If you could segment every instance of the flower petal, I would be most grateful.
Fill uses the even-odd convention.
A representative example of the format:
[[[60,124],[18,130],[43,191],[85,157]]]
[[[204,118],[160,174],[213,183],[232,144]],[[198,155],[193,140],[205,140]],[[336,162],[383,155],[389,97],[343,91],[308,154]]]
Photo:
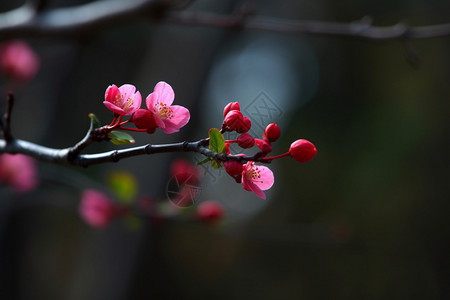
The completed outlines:
[[[188,109],[182,106],[175,105],[170,107],[171,111],[172,109],[173,117],[169,119],[164,120],[165,126],[166,126],[166,130],[162,130],[167,134],[178,132],[181,127],[185,126],[188,122],[190,118],[190,113]]]
[[[120,92],[117,86],[113,84],[108,87],[105,92],[105,99],[106,101],[114,103],[114,102],[116,99],[116,94],[117,96]]]
[[[157,112],[155,108],[155,104],[159,102],[159,93],[155,92],[154,92],[150,94],[146,97],[146,105],[148,109],[156,114],[157,114]]]
[[[162,119],[160,119],[160,117],[156,114],[154,114],[155,119],[157,126],[163,129],[163,131],[166,127],[166,125]]]
[[[106,101],[104,101],[103,104],[110,110],[120,115],[126,115],[127,113],[122,109],[118,107],[110,102]]]
[[[263,191],[256,185],[250,180],[246,178],[245,174],[243,174],[241,184],[245,190],[254,192],[257,196],[263,199],[266,199],[266,197]]]
[[[174,92],[171,86],[165,82],[161,81],[156,84],[156,85],[153,92],[157,92],[160,96],[161,97],[157,100],[169,106],[173,103],[175,96]]]
[[[136,90],[135,86],[129,84],[125,84],[120,87],[119,88],[120,92],[122,95],[124,100],[126,101],[126,99],[131,98],[132,98]]]
[[[124,111],[129,115],[133,114],[136,110],[140,108],[142,100],[141,95],[139,91],[136,92],[136,93],[129,98],[124,98]],[[128,102],[131,97],[132,100],[130,101],[132,101],[130,105],[127,104],[130,102]]]
[[[257,168],[258,171],[260,176],[258,179],[253,181],[253,182],[259,189],[264,190],[270,189],[274,183],[274,177],[273,172],[267,167],[258,165],[255,165],[254,168]]]

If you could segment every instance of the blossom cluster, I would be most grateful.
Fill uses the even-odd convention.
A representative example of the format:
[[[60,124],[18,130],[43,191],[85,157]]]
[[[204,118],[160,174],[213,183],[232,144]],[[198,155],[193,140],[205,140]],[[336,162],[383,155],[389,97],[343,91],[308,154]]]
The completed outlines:
[[[166,134],[178,132],[180,128],[186,125],[191,117],[188,109],[182,106],[172,104],[175,98],[175,94],[171,86],[165,82],[161,81],[155,85],[153,92],[148,95],[145,102],[147,109],[141,109],[142,98],[140,93],[132,84],[125,84],[119,87],[113,84],[106,88],[104,105],[110,110],[114,112],[114,119],[109,128],[110,129],[116,128],[124,130],[139,131],[150,133],[154,133],[157,127],[161,128]],[[123,127],[121,126],[132,121],[138,129]],[[132,116],[128,121],[122,122],[122,116]]]
[[[240,110],[240,104],[237,102],[231,102],[225,106],[223,114],[224,116],[221,132],[231,131],[235,131],[241,135],[235,140],[230,140],[225,142],[226,153],[230,155],[230,143],[237,143],[241,148],[247,149],[256,145],[260,150],[254,157],[254,161],[251,160],[245,163],[234,160],[229,160],[223,163],[224,168],[229,175],[246,190],[254,193],[259,197],[265,199],[266,197],[264,191],[270,189],[274,182],[274,177],[273,173],[268,167],[255,164],[256,160],[263,162],[269,162],[275,159],[287,156],[293,157],[296,161],[303,162],[308,161],[314,157],[317,151],[314,145],[309,141],[302,139],[296,141],[291,144],[289,151],[284,154],[272,157],[267,156],[272,150],[272,143],[279,139],[281,132],[280,128],[276,123],[272,123],[266,126],[264,134],[262,134],[262,139],[252,137],[248,132],[251,127],[251,120],[243,115]],[[237,156],[246,156],[238,152]]]

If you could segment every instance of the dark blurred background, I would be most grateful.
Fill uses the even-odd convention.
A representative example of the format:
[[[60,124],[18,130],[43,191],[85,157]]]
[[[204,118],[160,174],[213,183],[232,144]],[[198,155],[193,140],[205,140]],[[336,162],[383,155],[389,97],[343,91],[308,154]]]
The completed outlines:
[[[143,222],[138,230],[132,230],[119,220],[103,230],[94,230],[82,221],[77,211],[81,190],[88,188],[102,188],[108,173],[115,170],[128,171],[135,175],[139,184],[138,194],[165,201],[170,162],[181,155],[195,163],[199,156],[166,154],[129,158],[118,163],[95,166],[85,169],[39,163],[41,183],[37,191],[17,196],[4,187],[0,187],[0,299],[394,299],[446,299],[449,294],[449,206],[450,100],[450,37],[410,41],[410,45],[419,55],[420,63],[415,67],[408,63],[407,50],[401,41],[377,42],[347,38],[280,34],[256,31],[183,26],[139,19],[100,31],[73,38],[26,38],[41,58],[41,68],[36,78],[15,92],[17,101],[12,122],[13,133],[19,138],[56,148],[70,147],[83,137],[89,125],[88,113],[94,112],[105,125],[111,121],[111,113],[101,104],[107,85],[135,84],[145,98],[162,79],[172,85],[176,94],[175,103],[189,108],[192,120],[177,134],[134,134],[138,145],[200,139],[206,136],[210,127],[220,127],[223,107],[230,101],[239,101],[253,121],[252,135],[259,136],[267,123],[278,122],[283,135],[274,145],[274,153],[284,153],[297,138],[306,138],[316,145],[319,154],[311,161],[302,165],[288,158],[272,163],[276,183],[263,200],[244,190],[222,171],[205,170],[200,201],[217,200],[226,208],[228,218],[219,226],[208,226],[200,223],[168,221],[157,226],[151,222]],[[291,19],[351,22],[371,15],[375,25],[391,25],[401,21],[414,26],[449,22],[450,2],[440,0],[426,1],[256,1],[257,15]],[[195,1],[187,10],[231,13],[240,1]],[[47,0],[47,9],[83,4],[91,1]],[[122,147],[106,143],[93,145],[86,152],[105,151]],[[1,1],[0,10],[6,11],[21,5],[23,1]],[[262,117],[254,112],[262,103],[272,107]]]

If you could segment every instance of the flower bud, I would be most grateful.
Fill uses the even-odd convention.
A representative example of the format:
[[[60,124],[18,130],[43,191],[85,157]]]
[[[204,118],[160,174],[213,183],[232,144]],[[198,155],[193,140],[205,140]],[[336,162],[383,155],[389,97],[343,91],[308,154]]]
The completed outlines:
[[[90,225],[95,228],[102,228],[108,225],[113,219],[115,215],[115,207],[114,205],[107,195],[97,190],[88,189],[83,191],[79,208],[79,212],[82,218]]]
[[[157,125],[153,114],[151,111],[144,109],[139,109],[134,112],[134,113],[132,117],[132,121],[138,129],[147,129],[148,134],[149,133],[154,133],[156,129]]]
[[[290,147],[289,153],[296,161],[301,162],[306,162],[310,160],[316,155],[317,151],[316,147],[310,142],[307,140],[303,139],[299,139],[292,143]]]
[[[228,129],[232,131],[236,130],[240,127],[243,122],[243,116],[241,112],[237,110],[231,110],[225,117],[224,122],[228,128]]]
[[[171,175],[176,179],[178,184],[181,185],[186,184],[195,186],[200,184],[201,175],[196,165],[192,164],[188,161],[182,158],[178,158],[171,164],[170,171]]]
[[[196,214],[198,220],[208,223],[213,223],[218,221],[223,218],[224,214],[224,210],[221,204],[218,203],[213,201],[206,201],[199,204]]]
[[[272,146],[266,141],[259,139],[255,139],[255,143],[264,153],[268,153],[272,151]]]
[[[251,120],[247,117],[243,116],[242,122],[241,122],[239,127],[235,130],[239,133],[244,133],[249,131],[251,127]]]
[[[9,185],[15,193],[24,193],[29,192],[35,189],[39,183],[39,178],[36,161],[32,158],[28,156],[21,154],[11,154],[5,153],[0,155],[0,183],[5,183]]]
[[[279,126],[275,123],[268,124],[265,130],[265,135],[269,143],[270,142],[275,142],[280,136],[280,130]]]
[[[224,162],[224,166],[225,170],[229,175],[233,177],[242,173],[242,170],[243,166],[241,162],[232,160],[230,160]]]
[[[249,134],[247,133],[242,133],[237,139],[237,143],[240,147],[245,149],[250,148],[254,146],[255,142],[254,138]]]
[[[240,111],[240,106],[238,102],[231,102],[227,104],[224,109],[224,117],[226,117],[226,116],[231,110],[235,110]]]
[[[12,41],[3,42],[0,46],[0,68],[4,75],[13,79],[21,81],[27,81],[33,78],[37,72],[40,64],[38,56],[36,54],[29,45],[21,41],[16,40]]]

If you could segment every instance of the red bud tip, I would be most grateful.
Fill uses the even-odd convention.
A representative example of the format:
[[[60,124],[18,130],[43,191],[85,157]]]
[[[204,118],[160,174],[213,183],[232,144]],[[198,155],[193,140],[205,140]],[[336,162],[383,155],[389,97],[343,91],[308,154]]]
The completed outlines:
[[[237,139],[237,143],[240,147],[245,149],[253,147],[255,145],[255,141],[253,137],[250,134],[246,133],[242,133]]]
[[[198,220],[208,223],[213,223],[218,221],[223,218],[224,214],[224,210],[222,206],[218,203],[213,201],[205,201],[200,204],[197,209],[196,215]]]
[[[280,136],[281,131],[280,130],[279,126],[275,123],[268,124],[265,130],[265,135],[268,141],[271,142],[275,142]]]
[[[310,160],[316,155],[317,151],[316,147],[310,142],[307,140],[303,139],[299,139],[292,143],[290,147],[289,153],[296,161],[304,163]]]
[[[225,118],[226,116],[231,110],[235,110],[240,111],[240,106],[238,102],[231,102],[229,103],[225,106],[223,114]]]

